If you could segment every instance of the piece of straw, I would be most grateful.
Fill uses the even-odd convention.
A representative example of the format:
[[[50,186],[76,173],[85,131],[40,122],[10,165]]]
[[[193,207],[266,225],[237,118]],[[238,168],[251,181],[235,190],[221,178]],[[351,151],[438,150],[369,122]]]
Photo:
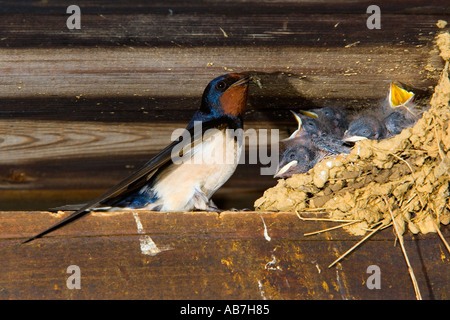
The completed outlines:
[[[387,199],[384,196],[383,198],[386,203],[386,205],[391,216],[394,228],[395,231],[399,240],[400,244],[408,269],[413,285],[415,292],[417,301],[418,300],[422,300],[422,297],[414,273],[413,269],[410,264],[404,245],[403,238],[398,229],[394,216]]]
[[[342,255],[328,266],[328,268],[330,268],[341,260],[351,252],[357,247],[374,234],[381,229],[384,225],[382,224],[374,230],[365,237],[352,247],[348,250]]]
[[[344,227],[355,223],[360,222],[360,220],[356,220],[354,221],[353,221],[336,226],[320,230],[308,233],[305,233],[304,236],[308,236],[321,233],[330,231],[336,229]]]

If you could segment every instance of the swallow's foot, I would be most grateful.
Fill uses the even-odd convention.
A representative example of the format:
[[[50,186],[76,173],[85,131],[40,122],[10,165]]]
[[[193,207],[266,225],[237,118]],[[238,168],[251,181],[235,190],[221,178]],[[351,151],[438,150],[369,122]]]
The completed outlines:
[[[220,213],[224,210],[219,209],[215,203],[211,200],[210,199],[206,205],[205,211],[211,212],[215,212]]]
[[[210,206],[212,207],[208,207],[203,211],[211,212],[215,212],[220,213],[224,211],[216,207],[214,207]]]
[[[252,211],[251,209],[247,208],[239,209],[235,208],[232,208],[228,210],[231,211],[236,212],[247,211]]]

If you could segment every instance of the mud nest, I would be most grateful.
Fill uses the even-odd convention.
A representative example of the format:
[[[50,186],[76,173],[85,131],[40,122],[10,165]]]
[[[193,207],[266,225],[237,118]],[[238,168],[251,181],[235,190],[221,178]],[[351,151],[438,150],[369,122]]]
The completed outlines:
[[[268,211],[327,212],[327,218],[358,221],[344,228],[355,235],[362,235],[375,226],[392,224],[392,215],[400,232],[404,233],[408,228],[413,234],[422,233],[437,232],[440,224],[450,224],[450,190],[449,186],[450,170],[450,83],[449,79],[450,33],[439,34],[436,41],[441,55],[445,62],[445,66],[430,102],[430,107],[414,127],[403,130],[400,135],[380,141],[366,140],[357,142],[349,155],[341,155],[323,160],[307,173],[295,175],[285,180],[279,180],[276,186],[265,191],[264,195],[254,202],[256,210]]]

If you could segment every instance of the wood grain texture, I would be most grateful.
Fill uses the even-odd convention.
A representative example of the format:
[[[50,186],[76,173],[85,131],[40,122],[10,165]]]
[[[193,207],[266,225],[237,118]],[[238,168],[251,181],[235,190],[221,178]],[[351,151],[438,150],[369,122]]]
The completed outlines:
[[[385,230],[366,243],[335,268],[327,269],[328,264],[360,239],[340,230],[312,237],[303,237],[304,233],[321,229],[334,224],[300,221],[295,213],[225,212],[219,215],[215,213],[167,213],[139,212],[137,216],[142,225],[140,232],[132,212],[127,212],[104,216],[92,214],[45,237],[22,246],[18,242],[59,220],[46,212],[0,212],[0,249],[1,255],[0,298],[5,299],[271,299],[414,299],[414,293],[400,248],[394,246],[393,230]],[[448,299],[450,279],[447,271],[448,255],[436,234],[405,237],[406,248],[424,299]],[[81,290],[69,290],[66,286],[68,265],[78,265],[81,270]],[[368,265],[378,265],[381,270],[381,290],[369,290],[365,282],[370,275],[366,272]],[[154,255],[144,254],[139,244],[147,235],[161,251]],[[443,228],[444,237],[449,238],[449,228]]]
[[[1,164],[19,164],[28,162],[74,158],[79,158],[115,156],[147,156],[154,155],[179,137],[187,122],[167,124],[161,123],[136,123],[132,124],[118,123],[54,121],[10,120],[0,120],[0,134],[1,138],[0,151],[2,155]],[[246,138],[254,131],[262,129],[267,130],[269,136],[267,140],[263,137],[258,137],[259,139],[246,139],[248,148],[255,148],[259,145],[270,141],[271,129],[280,131],[279,127],[262,125],[258,123],[246,123]],[[282,140],[288,136],[288,129],[277,134]]]
[[[253,96],[281,96],[285,98],[310,99],[315,98],[378,99],[386,97],[389,82],[393,80],[404,82],[418,89],[425,89],[436,83],[437,75],[423,70],[430,61],[433,68],[433,56],[438,57],[436,53],[425,47],[412,47],[399,45],[399,47],[339,48],[320,49],[299,47],[242,47],[222,48],[218,47],[198,48],[130,48],[17,49],[0,49],[0,81],[1,87],[0,98],[35,98],[58,97],[87,98],[136,96],[145,98],[168,97],[182,97],[189,98],[200,97],[208,82],[217,75],[233,71],[248,72],[258,75],[262,80],[263,90],[253,89]],[[443,65],[437,58],[434,67]]]
[[[442,14],[422,15],[420,21],[411,20],[411,14],[401,14],[383,13],[383,30],[368,30],[366,26],[367,15],[365,6],[361,11],[350,14],[337,12],[333,14],[311,13],[296,11],[276,13],[264,12],[228,12],[212,13],[205,11],[197,13],[183,11],[170,15],[168,10],[162,13],[146,12],[131,14],[116,14],[112,13],[82,14],[82,27],[78,30],[69,30],[66,26],[65,8],[56,15],[36,14],[19,14],[5,15],[0,25],[4,31],[0,46],[5,47],[54,47],[77,46],[108,46],[117,47],[122,46],[134,48],[142,46],[174,47],[229,46],[264,46],[295,45],[301,47],[342,47],[357,42],[361,46],[392,45],[400,45],[405,42],[411,45],[425,45],[431,34],[436,34],[435,24]]]
[[[352,0],[329,0],[320,2],[299,0],[264,0],[260,1],[244,0],[225,1],[221,0],[192,1],[174,0],[169,2],[161,0],[150,1],[130,0],[126,2],[113,2],[105,0],[99,0],[95,2],[84,0],[79,0],[77,4],[89,14],[102,12],[115,13],[146,13],[150,12],[168,14],[168,8],[181,12],[185,11],[193,13],[206,12],[222,12],[227,13],[234,12],[243,14],[267,12],[273,13],[299,11],[307,13],[334,13],[338,12],[357,13],[365,10],[372,2],[368,0],[364,0],[356,2]],[[448,12],[449,8],[445,6],[438,0],[430,0],[426,2],[422,0],[396,1],[379,0],[378,3],[386,13],[411,14],[438,14]],[[60,13],[65,10],[70,2],[63,0],[57,0],[49,2],[30,2],[26,0],[9,1],[2,0],[2,13]]]
[[[440,2],[435,0],[426,2],[417,0],[405,2],[377,1],[383,15],[383,31],[366,32],[367,8],[374,3],[367,1],[327,1],[323,2],[309,1],[204,1],[200,2],[172,1],[168,3],[157,1],[149,3],[141,1],[133,1],[125,5],[117,3],[78,1],[83,17],[81,30],[67,30],[65,23],[67,18],[66,9],[70,3],[66,1],[53,1],[49,3],[35,3],[2,1],[0,13],[4,13],[0,23],[0,29],[5,30],[0,45],[12,47],[41,46],[49,47],[60,46],[189,46],[234,46],[241,45],[250,46],[257,45],[272,46],[287,45],[324,47],[342,46],[358,41],[375,45],[390,45],[405,41],[415,45],[426,44],[430,32],[435,32],[433,25],[438,18],[449,14],[449,9]],[[411,19],[412,15],[421,19]]]

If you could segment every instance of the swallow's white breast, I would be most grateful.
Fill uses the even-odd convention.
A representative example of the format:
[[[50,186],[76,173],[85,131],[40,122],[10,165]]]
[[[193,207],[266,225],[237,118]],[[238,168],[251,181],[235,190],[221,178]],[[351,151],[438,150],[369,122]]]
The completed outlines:
[[[196,145],[189,151],[190,157],[184,162],[180,164],[173,164],[158,176],[153,188],[160,200],[157,201],[150,206],[162,205],[161,211],[189,211],[195,208],[201,210],[207,208],[207,202],[216,191],[229,179],[236,169],[240,156],[242,148],[230,131],[216,129],[204,134],[203,143]]]

